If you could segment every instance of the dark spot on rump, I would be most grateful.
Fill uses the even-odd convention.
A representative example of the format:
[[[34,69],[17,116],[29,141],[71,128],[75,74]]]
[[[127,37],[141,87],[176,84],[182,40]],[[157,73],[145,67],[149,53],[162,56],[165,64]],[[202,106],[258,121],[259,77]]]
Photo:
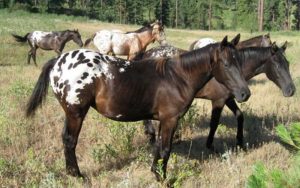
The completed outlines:
[[[89,63],[91,61],[89,59],[85,59],[81,62],[84,63]]]
[[[59,85],[59,89],[62,89],[63,85],[63,83],[60,83]]]
[[[59,68],[59,71],[61,71],[61,65],[65,63],[66,62],[66,58],[69,54],[70,53],[65,53],[67,54],[64,54],[62,58],[60,60],[58,64]]]
[[[71,63],[68,67],[68,69],[71,69],[73,65],[73,63]]]
[[[80,78],[83,80],[87,78],[89,74],[90,73],[84,72],[82,77]]]
[[[79,61],[81,61],[85,59],[84,53],[80,53],[77,59]]]
[[[66,92],[70,91],[71,88],[70,85],[66,85],[65,90]]]
[[[100,62],[100,60],[95,58],[94,57],[93,61],[95,64],[99,64]]]
[[[80,93],[81,89],[76,89],[75,91],[76,93]]]
[[[80,80],[78,80],[77,83],[80,84],[83,82]]]
[[[69,82],[69,80],[65,80],[64,83],[66,86]]]
[[[101,61],[107,62],[106,61],[103,56],[100,56]]]
[[[105,56],[105,59],[110,62],[111,61],[108,56]]]
[[[70,57],[74,58],[79,51],[80,50],[77,50],[72,52],[72,56]]]
[[[93,67],[93,64],[91,63],[87,63],[88,68],[89,67]]]

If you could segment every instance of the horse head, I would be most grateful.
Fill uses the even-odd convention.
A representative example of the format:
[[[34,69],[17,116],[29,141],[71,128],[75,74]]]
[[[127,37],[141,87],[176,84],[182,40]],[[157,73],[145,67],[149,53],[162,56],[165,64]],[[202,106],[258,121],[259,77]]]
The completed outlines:
[[[271,47],[271,50],[272,56],[265,65],[265,72],[268,78],[276,84],[282,91],[284,96],[287,97],[293,96],[293,93],[294,95],[296,89],[290,74],[289,67],[289,63],[285,56],[284,57],[284,53],[287,47],[287,42],[284,43],[282,47],[279,48],[274,42]]]
[[[166,39],[164,31],[164,27],[160,21],[156,20],[156,21],[150,24],[150,25],[152,29],[152,35],[154,39],[155,42],[155,40],[157,41],[161,44],[165,44],[166,43]]]
[[[70,31],[71,37],[73,41],[77,44],[78,44],[78,46],[82,47],[83,45],[83,44],[80,33],[79,32],[77,28],[75,31],[75,29],[72,31]]]
[[[216,80],[221,83],[225,85],[229,90],[234,95],[238,102],[242,102],[247,100],[250,96],[250,91],[246,82],[241,72],[241,68],[239,62],[239,58],[237,49],[235,47],[238,42],[239,38],[238,36],[233,40],[235,43],[228,42],[227,40],[227,36],[226,36],[219,45],[219,47],[215,51],[213,55],[214,60],[212,73]]]

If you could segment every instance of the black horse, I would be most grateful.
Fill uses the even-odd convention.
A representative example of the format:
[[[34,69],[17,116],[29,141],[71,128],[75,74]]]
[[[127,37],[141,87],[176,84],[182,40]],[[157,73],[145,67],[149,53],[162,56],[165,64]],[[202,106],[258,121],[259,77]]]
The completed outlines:
[[[83,49],[69,52],[49,61],[44,66],[27,106],[27,116],[31,116],[46,97],[49,80],[55,95],[66,114],[65,126],[63,132],[64,153],[66,160],[66,168],[68,173],[75,176],[81,176],[76,157],[75,150],[82,123],[90,107],[94,108],[104,116],[117,121],[137,121],[147,119],[160,120],[159,135],[155,149],[152,170],[158,179],[165,178],[168,160],[171,152],[173,135],[180,117],[184,115],[190,106],[196,94],[213,76],[227,87],[239,102],[246,101],[250,95],[250,91],[245,80],[241,74],[235,47],[236,43],[229,43],[226,36],[221,43],[211,45],[205,48],[192,51],[175,58],[148,59],[137,62],[133,62]],[[163,161],[162,166],[165,177],[161,177],[157,171],[158,159]]]
[[[24,37],[13,34],[12,35],[18,43],[19,42],[24,42],[28,41],[29,44],[31,48],[29,52],[28,53],[28,58],[27,63],[30,64],[30,60],[32,56],[32,58],[36,66],[36,51],[39,47],[40,48],[44,50],[53,50],[59,55],[61,54],[64,48],[66,43],[71,40],[72,40],[81,47],[83,46],[83,42],[82,42],[80,33],[76,30],[70,31],[72,30],[64,30],[66,31],[48,32],[38,31],[34,31],[30,33],[27,33]]]

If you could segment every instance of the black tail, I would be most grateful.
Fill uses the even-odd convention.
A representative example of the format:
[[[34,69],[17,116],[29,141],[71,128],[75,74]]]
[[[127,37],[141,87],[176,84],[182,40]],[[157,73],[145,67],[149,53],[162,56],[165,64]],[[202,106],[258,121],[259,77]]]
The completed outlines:
[[[84,47],[88,46],[91,41],[93,40],[96,35],[96,32],[92,37],[87,39],[84,44]]]
[[[11,34],[15,39],[17,42],[26,42],[27,40],[27,36],[31,33],[27,33],[24,37],[14,34]]]
[[[43,67],[42,71],[36,84],[29,101],[28,100],[26,112],[26,116],[29,117],[33,116],[38,106],[39,107],[45,99],[47,94],[49,82],[50,78],[49,77],[50,72],[55,64],[57,59],[56,58],[52,58],[54,59],[49,60]]]

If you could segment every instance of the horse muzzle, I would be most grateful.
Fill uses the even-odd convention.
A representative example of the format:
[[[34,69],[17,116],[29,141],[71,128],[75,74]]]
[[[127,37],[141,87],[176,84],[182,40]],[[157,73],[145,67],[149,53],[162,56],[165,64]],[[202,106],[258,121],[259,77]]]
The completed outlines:
[[[292,83],[288,85],[283,91],[284,98],[285,97],[289,97],[293,96],[296,90],[295,85]]]
[[[236,99],[239,103],[244,102],[246,102],[249,98],[251,96],[251,92],[250,92],[249,88],[242,88],[238,91],[233,92],[234,95]]]

